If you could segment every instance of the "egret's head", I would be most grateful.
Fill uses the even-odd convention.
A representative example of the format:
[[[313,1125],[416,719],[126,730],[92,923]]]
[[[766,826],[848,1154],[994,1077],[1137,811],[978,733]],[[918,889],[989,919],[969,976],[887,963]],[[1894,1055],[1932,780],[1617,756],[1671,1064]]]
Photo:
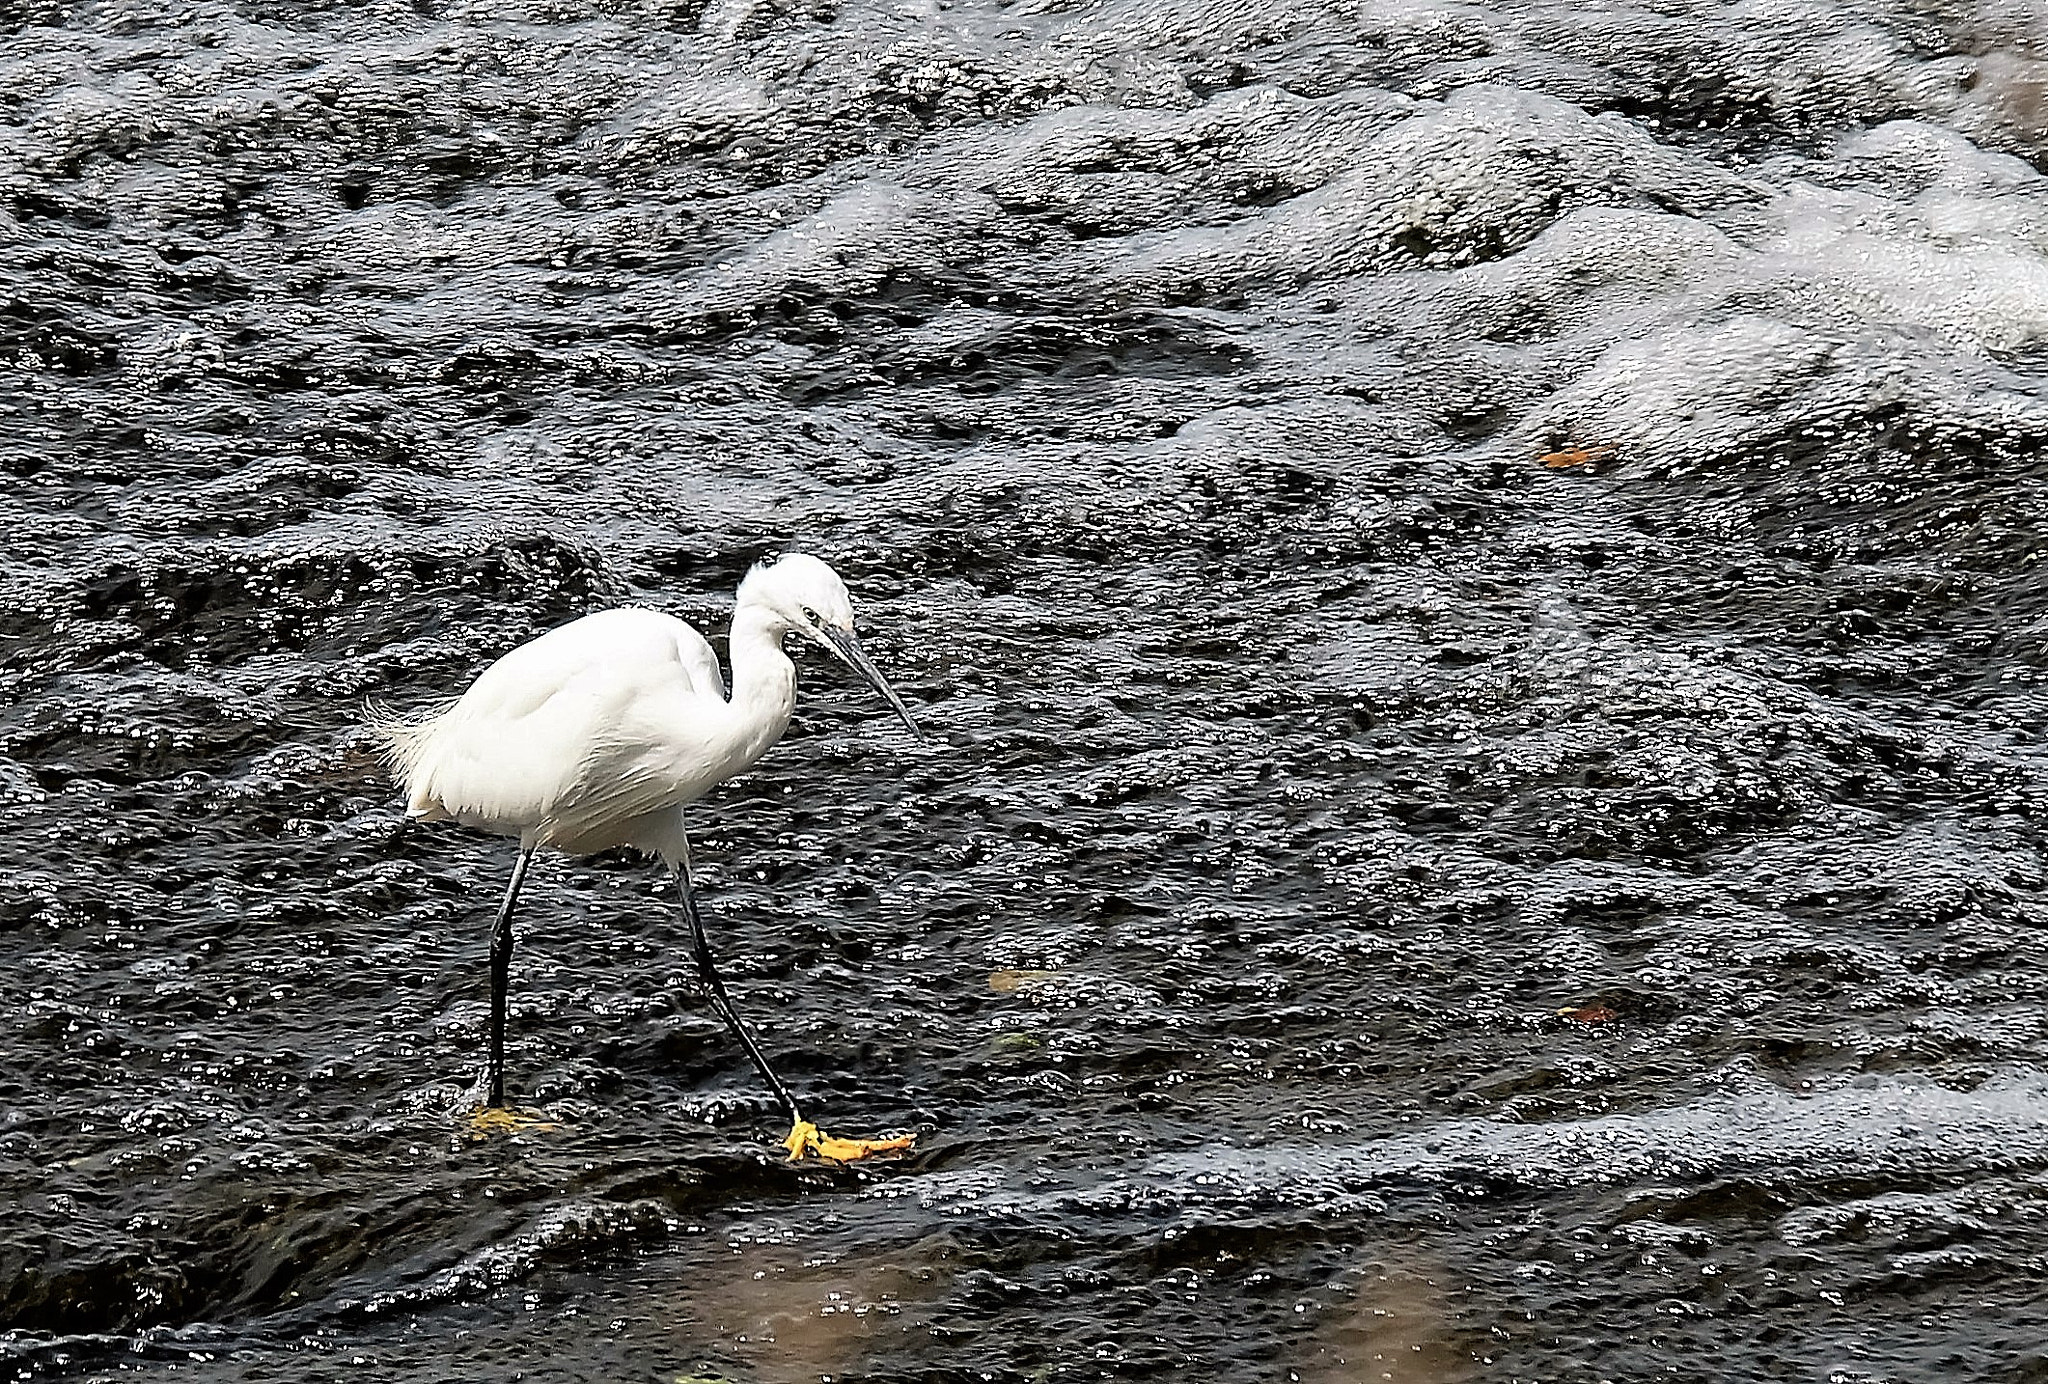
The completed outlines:
[[[861,674],[884,697],[914,734],[920,734],[905,705],[863,651],[856,635],[851,597],[843,581],[825,562],[806,554],[792,553],[753,568],[739,587],[739,603],[763,606],[777,621],[783,634],[796,633],[806,637]]]
[[[808,554],[792,553],[752,568],[741,586],[740,599],[764,605],[792,631],[813,635],[827,626],[849,634],[855,629],[851,598],[842,580],[826,563]]]

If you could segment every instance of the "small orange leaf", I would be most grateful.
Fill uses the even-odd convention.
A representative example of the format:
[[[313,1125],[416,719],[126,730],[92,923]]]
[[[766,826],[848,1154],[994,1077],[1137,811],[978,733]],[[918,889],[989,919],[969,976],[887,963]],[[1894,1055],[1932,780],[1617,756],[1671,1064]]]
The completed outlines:
[[[1059,978],[1060,972],[1048,970],[1006,969],[992,972],[988,979],[988,987],[992,993],[1008,994],[1031,989]]]
[[[1612,445],[1586,446],[1573,445],[1545,454],[1538,458],[1543,464],[1552,469],[1565,469],[1601,459],[1613,454],[1617,449]]]

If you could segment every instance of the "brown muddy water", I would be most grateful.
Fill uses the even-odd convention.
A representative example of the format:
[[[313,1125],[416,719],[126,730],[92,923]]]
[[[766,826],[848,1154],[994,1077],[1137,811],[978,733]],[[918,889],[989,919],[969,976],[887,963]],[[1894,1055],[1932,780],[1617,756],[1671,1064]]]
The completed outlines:
[[[0,1296],[0,1378],[227,1381],[1230,1381],[2037,1380],[2048,1376],[2048,1022],[2042,862],[2048,367],[2048,18],[2025,0],[1266,0],[532,0],[399,4],[14,2],[0,11]],[[702,895],[741,1007],[828,1128],[920,1131],[915,1158],[856,1171],[781,1165],[775,1107],[695,986],[683,924],[649,863],[546,860],[530,882],[513,984],[512,1085],[562,1127],[474,1144],[459,1134],[482,1064],[487,929],[510,849],[449,827],[404,834],[359,722],[364,700],[420,707],[523,639],[589,609],[646,602],[719,630],[746,565],[794,543],[847,574],[874,650],[933,737],[919,745],[857,683],[810,659],[790,738],[697,819]]]

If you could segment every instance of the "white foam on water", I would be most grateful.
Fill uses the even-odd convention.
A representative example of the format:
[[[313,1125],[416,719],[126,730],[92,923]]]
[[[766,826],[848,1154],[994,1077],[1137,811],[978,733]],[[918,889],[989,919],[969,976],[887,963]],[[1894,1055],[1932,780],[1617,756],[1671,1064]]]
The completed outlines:
[[[1159,1211],[1210,1213],[1241,1206],[1369,1209],[1410,1189],[1481,1185],[1531,1189],[1701,1183],[1723,1179],[1802,1186],[1822,1168],[1830,1178],[1912,1178],[2027,1173],[2048,1167],[2048,1077],[2014,1070],[1971,1090],[1955,1090],[1923,1079],[1867,1078],[1808,1093],[1792,1093],[1753,1078],[1740,1078],[1749,1089],[1661,1109],[1555,1122],[1514,1123],[1480,1119],[1444,1121],[1419,1130],[1350,1142],[1242,1147],[1219,1143],[1154,1157],[1132,1173],[1039,1193],[982,1169],[906,1180],[923,1206],[953,1215],[1031,1217],[1059,1207],[1117,1214],[1145,1206]],[[900,1198],[908,1193],[902,1180],[864,1195]]]

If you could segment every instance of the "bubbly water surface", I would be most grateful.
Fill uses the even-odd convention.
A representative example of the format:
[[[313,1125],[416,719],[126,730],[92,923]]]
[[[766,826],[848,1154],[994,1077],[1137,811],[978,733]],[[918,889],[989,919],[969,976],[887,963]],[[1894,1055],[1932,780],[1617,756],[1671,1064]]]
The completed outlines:
[[[213,1380],[1262,1380],[2035,1379],[2048,1369],[2048,1005],[2043,1005],[2048,333],[2048,19],[2032,0],[426,0],[414,4],[18,2],[0,16],[0,814],[0,1369],[7,1377]],[[696,989],[681,923],[653,867],[625,858],[544,861],[531,881],[513,983],[512,1086],[561,1128],[467,1143],[486,1013],[485,939],[509,847],[450,827],[404,834],[359,719],[365,699],[421,707],[518,642],[586,610],[644,601],[719,630],[746,564],[794,541],[848,575],[873,646],[933,736],[920,745],[841,672],[809,659],[789,740],[697,818],[705,902],[742,1008],[828,1129],[922,1131],[915,1158],[857,1171],[782,1166],[774,1107]]]

